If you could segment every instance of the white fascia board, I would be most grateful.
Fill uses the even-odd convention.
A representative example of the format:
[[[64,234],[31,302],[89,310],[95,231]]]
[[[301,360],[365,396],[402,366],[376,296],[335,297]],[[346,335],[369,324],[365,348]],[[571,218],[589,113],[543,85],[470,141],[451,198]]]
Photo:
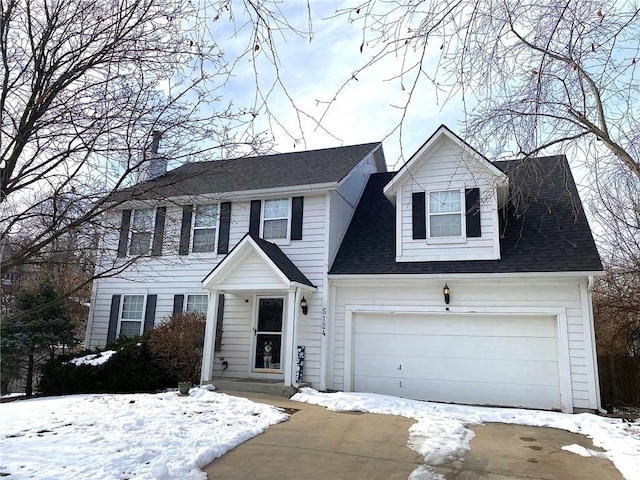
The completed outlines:
[[[485,279],[490,278],[499,279],[503,278],[507,279],[518,278],[579,278],[591,276],[604,276],[604,271],[576,271],[574,272],[522,272],[500,273],[477,273],[423,274],[330,274],[329,279],[333,284],[356,282],[361,282],[364,280],[396,280],[436,279]]]
[[[299,288],[306,291],[314,293],[318,291],[317,287],[314,287],[294,281],[295,282],[290,282],[290,286],[295,288]]]

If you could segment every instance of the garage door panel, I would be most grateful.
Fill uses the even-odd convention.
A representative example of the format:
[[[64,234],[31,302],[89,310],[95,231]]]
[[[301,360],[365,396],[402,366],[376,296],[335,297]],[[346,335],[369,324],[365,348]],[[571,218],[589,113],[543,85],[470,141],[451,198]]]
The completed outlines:
[[[402,353],[407,356],[418,356],[440,358],[474,358],[485,359],[496,358],[512,360],[529,360],[534,359],[552,361],[556,361],[556,338],[514,337],[518,339],[515,343],[512,337],[484,337],[452,336],[389,334],[368,334],[357,334],[355,341],[355,351],[367,355],[393,355],[397,353],[398,343],[402,345]]]
[[[554,317],[510,317],[471,315],[444,316],[440,315],[373,314],[360,314],[355,317],[353,342],[353,385],[355,391],[367,391],[433,401],[520,406],[552,409],[560,407],[560,391]]]
[[[471,363],[464,359],[434,359],[424,364],[409,363],[402,365],[402,378],[422,378],[436,380],[446,380],[475,383],[479,381],[495,385],[507,383],[518,384],[557,385],[557,365],[552,362],[527,362],[523,361],[511,362],[507,365],[499,360],[475,360]],[[521,372],[527,372],[526,376]]]
[[[415,335],[456,335],[480,337],[487,336],[516,336],[555,337],[555,326],[553,322],[540,322],[540,317],[528,316],[520,317],[508,315],[484,316],[479,316],[469,320],[468,315],[463,316],[443,315],[429,315],[427,321],[423,315],[399,314],[366,314],[366,322],[356,322],[354,331],[356,334],[363,333],[396,333],[410,329],[406,334]],[[536,329],[530,329],[533,324]],[[365,318],[363,314],[358,318]]]
[[[487,385],[479,382],[475,383],[450,382],[422,380],[409,381],[403,379],[401,389],[403,398],[418,398],[425,392],[429,392],[430,401],[450,402],[480,405],[493,405],[532,408],[553,409],[558,407],[555,401],[549,400],[555,397],[556,388],[552,386],[526,385],[514,385],[506,383],[492,385],[492,388],[487,388]],[[495,392],[497,388],[501,393],[500,397],[496,398]]]

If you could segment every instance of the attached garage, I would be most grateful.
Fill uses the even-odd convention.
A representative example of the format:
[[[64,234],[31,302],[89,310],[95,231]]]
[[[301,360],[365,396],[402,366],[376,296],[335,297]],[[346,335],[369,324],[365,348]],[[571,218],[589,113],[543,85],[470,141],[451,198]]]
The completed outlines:
[[[441,314],[353,312],[351,330],[351,379],[353,391],[372,392],[416,399],[483,405],[495,405],[547,409],[561,409],[560,383],[556,317],[537,315]]]

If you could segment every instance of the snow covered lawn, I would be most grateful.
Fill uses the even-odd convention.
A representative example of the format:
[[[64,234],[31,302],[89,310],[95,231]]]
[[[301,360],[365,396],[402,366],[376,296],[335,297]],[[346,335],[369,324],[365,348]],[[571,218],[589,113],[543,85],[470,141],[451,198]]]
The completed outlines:
[[[355,411],[402,416],[418,420],[409,430],[409,446],[423,456],[427,465],[437,465],[449,458],[462,457],[469,449],[469,444],[474,435],[466,426],[494,422],[556,428],[585,435],[593,440],[594,445],[606,450],[605,456],[611,460],[627,480],[640,480],[640,422],[626,423],[622,421],[589,414],[568,414],[520,409],[475,407],[424,402],[374,394],[350,393],[322,393],[310,388],[303,388],[291,400],[324,406],[333,411]],[[410,480],[443,478],[426,466],[418,469],[410,476]],[[570,445],[565,449],[581,455],[604,455],[576,445]]]
[[[79,395],[41,398],[0,404],[0,476],[10,474],[7,478],[14,480],[33,478],[42,479],[118,479],[207,479],[200,469],[236,446],[263,432],[271,425],[287,420],[288,416],[273,407],[195,387],[188,396],[181,396],[174,392],[158,394],[96,395]]]
[[[113,395],[79,395],[34,399],[0,404],[0,475],[7,474],[14,480],[31,478],[46,479],[156,479],[206,479],[205,475],[200,469],[236,446],[266,430],[269,426],[286,420],[288,416],[273,407],[195,387],[187,398],[176,393]],[[403,416],[418,420],[408,431],[408,445],[424,456],[426,465],[413,472],[411,480],[441,478],[427,465],[436,465],[451,457],[462,457],[468,449],[474,433],[466,426],[494,422],[558,428],[586,435],[606,451],[604,455],[611,459],[627,480],[640,480],[640,422],[629,423],[588,414],[573,415],[531,410],[473,407],[422,402],[374,394],[342,393],[324,394],[308,388],[293,396],[292,400],[325,406],[332,411],[359,411]],[[576,445],[567,445],[565,449],[579,455],[603,455]]]

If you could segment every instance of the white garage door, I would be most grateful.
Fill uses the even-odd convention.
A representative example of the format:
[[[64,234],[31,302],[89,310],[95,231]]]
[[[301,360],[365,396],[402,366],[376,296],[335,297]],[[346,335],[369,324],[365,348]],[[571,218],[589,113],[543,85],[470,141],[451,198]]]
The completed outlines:
[[[416,399],[483,405],[517,406],[546,409],[561,409],[555,317],[522,316],[373,314],[367,313],[354,316],[353,375],[353,391],[379,393]]]

